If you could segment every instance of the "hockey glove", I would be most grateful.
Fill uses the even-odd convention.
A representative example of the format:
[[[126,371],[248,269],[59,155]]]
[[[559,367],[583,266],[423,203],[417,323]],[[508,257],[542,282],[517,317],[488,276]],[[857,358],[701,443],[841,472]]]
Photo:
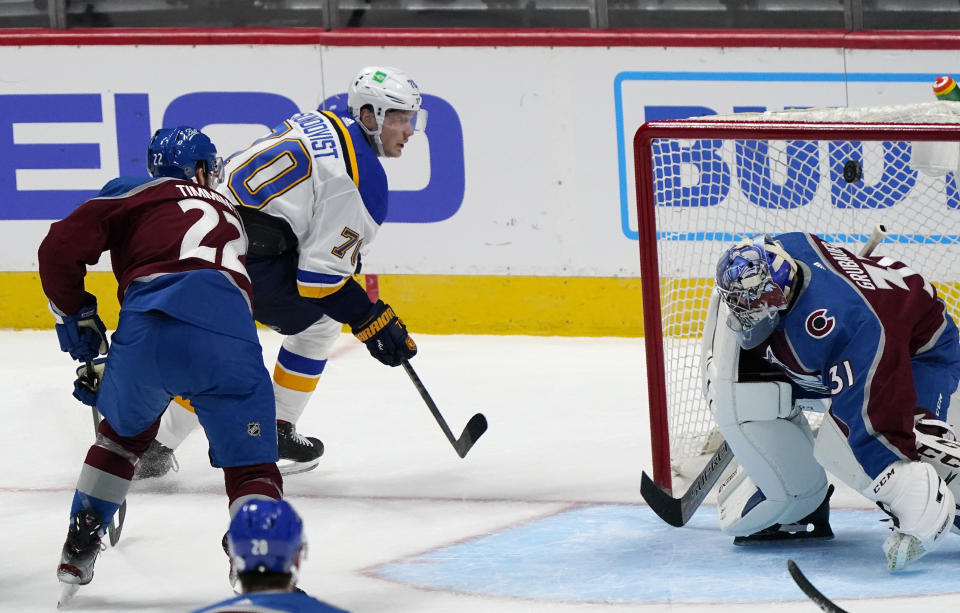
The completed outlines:
[[[107,350],[106,328],[102,321],[97,314],[97,307],[95,303],[83,308],[74,315],[65,315],[54,312],[57,321],[55,326],[61,349],[70,354],[73,359],[83,362],[91,360],[102,354],[106,354]]]
[[[416,355],[417,351],[416,343],[409,337],[405,326],[388,305],[378,300],[372,307],[371,313],[361,325],[351,327],[352,331],[357,338],[365,343],[372,356],[382,363],[389,366],[398,366],[403,359],[409,359]]]
[[[900,460],[889,465],[868,487],[861,491],[866,497],[876,502],[893,520],[891,528],[894,532],[883,542],[883,550],[886,556],[889,570],[898,570],[940,546],[950,531],[956,511],[954,496],[930,464]]]
[[[76,370],[77,378],[74,382],[74,387],[73,396],[78,400],[87,406],[96,407],[97,403],[99,384],[104,372],[106,358],[97,358],[92,361],[93,367],[92,373],[85,364]]]

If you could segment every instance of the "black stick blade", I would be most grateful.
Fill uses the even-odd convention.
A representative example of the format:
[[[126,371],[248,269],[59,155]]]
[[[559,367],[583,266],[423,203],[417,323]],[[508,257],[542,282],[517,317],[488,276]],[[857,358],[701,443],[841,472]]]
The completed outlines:
[[[126,514],[126,499],[121,504],[118,511],[118,516],[114,521],[113,519],[108,527],[108,532],[109,542],[111,547],[115,546],[119,540]]]
[[[795,582],[807,597],[816,604],[822,610],[828,613],[849,613],[834,603],[816,588],[805,576],[793,560],[787,560],[788,571]]]
[[[645,472],[642,472],[641,487],[641,495],[650,507],[659,517],[672,526],[677,527],[682,527],[686,522],[683,517],[682,511],[682,507],[680,499],[676,499],[659,487]]]
[[[455,447],[459,457],[464,458],[474,444],[487,429],[488,425],[486,418],[483,414],[477,413],[469,420],[460,437],[456,442]]]

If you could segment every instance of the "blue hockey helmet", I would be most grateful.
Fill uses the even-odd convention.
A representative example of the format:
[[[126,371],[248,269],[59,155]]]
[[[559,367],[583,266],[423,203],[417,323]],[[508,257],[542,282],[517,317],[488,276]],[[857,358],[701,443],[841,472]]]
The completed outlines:
[[[774,330],[780,322],[780,313],[788,307],[796,279],[797,264],[779,243],[765,234],[752,240],[744,240],[725,250],[718,262],[716,273],[716,288],[730,311],[726,324],[737,334],[741,348],[751,349],[762,343]]]
[[[175,128],[161,128],[156,131],[148,147],[147,158],[147,169],[152,177],[170,177],[189,180],[194,179],[197,163],[203,162],[209,179],[207,187],[215,188],[222,178],[223,162],[210,138],[198,130],[185,126],[179,126]]]
[[[305,545],[302,520],[290,504],[284,500],[256,499],[244,503],[232,519],[227,535],[229,552],[235,568],[239,574],[250,572],[265,573],[296,573],[299,554]]]

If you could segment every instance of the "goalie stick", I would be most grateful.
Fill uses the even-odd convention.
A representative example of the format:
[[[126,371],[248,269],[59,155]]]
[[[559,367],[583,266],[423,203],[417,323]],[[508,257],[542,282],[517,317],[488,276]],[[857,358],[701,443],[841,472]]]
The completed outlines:
[[[126,499],[120,505],[116,518],[112,518],[108,527],[108,538],[111,547],[115,546],[119,540],[126,514]],[[87,361],[85,372],[81,377],[83,385],[95,393],[99,387],[100,382],[98,378],[92,361]],[[92,412],[95,434],[98,435],[101,418],[98,410],[94,405]]]
[[[828,613],[849,613],[845,610],[838,606],[817,589],[805,576],[793,560],[788,560],[787,565],[788,571],[795,582],[805,595],[816,604],[822,610]]]
[[[456,451],[460,458],[464,457],[483,433],[487,430],[487,422],[485,416],[480,413],[475,414],[468,422],[459,439],[455,438],[447,423],[414,370],[407,360],[403,359],[401,363],[414,385],[443,431],[448,440]]]
[[[860,257],[867,257],[872,253],[876,246],[880,244],[887,235],[887,230],[883,224],[876,224],[868,240],[861,249],[858,255]]]
[[[658,486],[644,471],[642,475],[641,488],[641,495],[653,511],[663,520],[674,527],[681,527],[686,524],[699,507],[734,456],[727,442],[723,441],[706,465],[687,490],[680,498],[675,498]]]

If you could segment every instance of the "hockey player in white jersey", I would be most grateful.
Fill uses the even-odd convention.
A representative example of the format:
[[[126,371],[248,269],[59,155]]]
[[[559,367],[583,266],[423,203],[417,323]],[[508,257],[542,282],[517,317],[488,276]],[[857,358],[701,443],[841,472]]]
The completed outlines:
[[[892,533],[882,545],[889,570],[898,570],[941,545],[954,526],[958,446],[947,418],[950,399],[960,380],[960,345],[957,327],[934,287],[915,271],[889,257],[858,255],[811,234],[797,232],[742,241],[723,252],[717,267],[716,287],[705,328],[702,369],[703,390],[720,430],[739,463],[724,481],[717,498],[721,528],[740,544],[790,538],[833,537],[829,524],[829,486],[825,470],[876,504],[890,516]],[[830,406],[815,437],[796,399],[824,399]]]
[[[387,214],[388,182],[379,157],[399,157],[408,139],[425,128],[426,118],[417,84],[399,69],[387,67],[366,67],[348,85],[348,118],[323,110],[298,113],[225,163],[225,182],[218,190],[234,204],[242,218],[249,238],[247,268],[254,286],[254,319],[285,335],[273,373],[281,472],[287,475],[316,468],[324,447],[318,438],[300,436],[295,426],[317,384],[344,322],[377,360],[392,367],[416,355],[417,347],[393,309],[381,301],[373,303],[352,275],[360,272],[361,264]],[[189,398],[177,398],[166,411],[155,444],[140,462],[139,478],[163,475],[174,462],[172,452],[196,426],[196,417],[189,409]]]

